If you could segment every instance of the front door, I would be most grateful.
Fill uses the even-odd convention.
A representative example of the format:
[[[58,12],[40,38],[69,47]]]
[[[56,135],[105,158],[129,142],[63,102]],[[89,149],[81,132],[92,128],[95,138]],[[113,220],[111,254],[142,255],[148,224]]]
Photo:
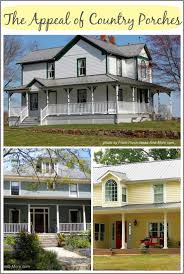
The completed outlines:
[[[116,248],[119,249],[121,248],[122,244],[122,223],[121,221],[117,221],[116,224]],[[127,224],[125,220],[125,242],[127,242]]]
[[[31,208],[31,218],[32,230],[37,233],[48,233],[49,227],[49,215],[48,208]]]
[[[30,93],[29,99],[30,97],[29,104],[29,115],[34,117],[38,116],[38,93]]]
[[[56,91],[49,91],[49,104],[57,104],[57,95]]]

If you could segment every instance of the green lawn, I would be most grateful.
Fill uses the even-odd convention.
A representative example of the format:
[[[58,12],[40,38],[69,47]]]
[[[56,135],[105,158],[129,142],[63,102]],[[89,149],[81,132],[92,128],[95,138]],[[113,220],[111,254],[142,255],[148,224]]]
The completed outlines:
[[[66,125],[44,126],[34,127],[38,131],[36,132],[33,131],[34,128],[10,128],[6,126],[4,130],[4,145],[7,146],[179,146],[181,141],[177,140],[156,138],[147,139],[149,138],[128,138],[118,137],[96,136],[85,136],[63,135],[59,133],[45,132],[42,130],[49,129],[58,129],[62,128],[71,129],[100,129],[113,130],[117,129],[132,130],[163,130],[180,131],[180,125],[179,121],[171,120],[173,121],[153,121],[137,123],[127,123],[115,125]]]
[[[145,255],[126,255],[116,256],[94,256],[93,259],[93,264],[94,270],[160,270],[164,271],[171,270],[180,270],[180,255],[166,254],[147,254]]]

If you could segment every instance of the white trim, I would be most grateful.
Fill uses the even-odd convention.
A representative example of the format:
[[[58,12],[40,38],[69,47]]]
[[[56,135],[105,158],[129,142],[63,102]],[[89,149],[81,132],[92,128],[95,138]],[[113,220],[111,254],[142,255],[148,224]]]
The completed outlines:
[[[10,196],[16,197],[21,195],[21,183],[22,182],[18,181],[14,180],[16,181],[10,181]],[[11,192],[11,187],[12,183],[18,183],[19,187],[19,195],[12,195]]]
[[[86,214],[85,207],[84,203],[82,207],[83,211],[83,219],[84,231],[86,231]]]
[[[78,214],[79,218],[79,222],[76,223],[81,223],[81,211],[78,209],[69,209],[69,223],[72,223],[71,218],[71,212],[75,212],[74,211],[79,213],[79,216]]]
[[[59,219],[59,206],[57,203],[56,208],[56,218],[57,228],[57,232],[59,232],[59,222],[60,224]]]
[[[74,197],[78,198],[79,196],[79,187],[78,183],[69,183],[69,197]],[[77,187],[77,191],[76,195],[73,194],[72,196],[70,188],[71,185],[76,185]]]
[[[18,223],[20,223],[20,214],[21,210],[20,209],[16,209],[12,208],[10,209],[9,210],[9,223],[12,223],[12,217],[11,212],[17,210],[19,213],[19,219]]]
[[[112,173],[114,172],[109,170],[108,171],[107,170],[104,174],[97,179],[101,182],[104,178],[110,174],[110,175],[115,177],[120,181],[124,180],[116,174]],[[121,173],[124,174],[126,177],[125,173]],[[126,181],[126,178],[125,179]]]

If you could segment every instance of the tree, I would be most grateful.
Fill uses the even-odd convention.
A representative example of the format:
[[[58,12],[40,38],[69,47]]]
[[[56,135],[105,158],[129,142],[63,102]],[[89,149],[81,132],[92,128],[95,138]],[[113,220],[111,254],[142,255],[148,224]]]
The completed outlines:
[[[33,50],[38,49],[38,42],[34,41],[30,43],[23,43],[19,36],[10,36],[12,35],[4,36],[4,75],[5,87],[9,85],[10,83],[11,82],[19,80],[20,70],[17,70],[16,62],[24,55],[28,52]]]
[[[126,163],[142,162],[152,160],[156,160],[175,159],[180,158],[180,149],[152,149],[148,150],[142,149],[107,149],[104,151],[101,150],[94,153],[94,158],[95,162],[99,164],[110,165],[116,165]]]
[[[180,91],[181,76],[180,67],[180,47],[181,45],[180,40],[180,36],[178,35],[153,35],[149,36],[146,36],[146,43],[148,44],[153,60],[152,64],[153,70],[153,77],[157,79],[162,84],[164,84],[176,91]]]
[[[40,178],[44,176],[41,172],[41,167],[40,162],[46,160],[53,164],[57,161],[61,163],[71,169],[79,169],[87,178],[90,173],[90,149],[56,149],[46,148],[42,149],[32,148],[27,149],[17,148],[4,148],[4,167],[14,171],[19,175],[23,174],[28,170],[30,170],[32,175],[37,179],[37,183],[40,183]],[[58,174],[58,170],[52,164],[53,168],[53,174],[49,179],[51,183],[56,182],[60,174]]]

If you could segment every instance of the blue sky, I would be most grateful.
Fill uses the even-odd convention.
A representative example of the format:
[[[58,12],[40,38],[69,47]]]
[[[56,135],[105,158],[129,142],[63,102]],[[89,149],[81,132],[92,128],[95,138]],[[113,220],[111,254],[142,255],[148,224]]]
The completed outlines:
[[[39,49],[46,48],[62,46],[66,45],[74,36],[75,35],[24,35],[22,36],[18,36],[22,41],[23,44],[26,45],[32,42],[37,41],[39,46]],[[115,35],[116,39],[116,43],[119,45],[131,43],[134,43],[145,42],[145,36],[133,35]],[[179,94],[173,93],[172,96],[173,106],[172,104],[173,110],[173,115],[176,116],[180,116],[180,98]],[[160,94],[160,100],[161,104],[169,104],[169,97],[165,94]],[[7,98],[5,95],[5,110],[7,110]],[[19,103],[19,101],[15,95],[14,97],[14,101]],[[155,96],[155,100],[157,104],[157,96]],[[152,81],[156,83],[156,79],[152,79],[154,80]]]

